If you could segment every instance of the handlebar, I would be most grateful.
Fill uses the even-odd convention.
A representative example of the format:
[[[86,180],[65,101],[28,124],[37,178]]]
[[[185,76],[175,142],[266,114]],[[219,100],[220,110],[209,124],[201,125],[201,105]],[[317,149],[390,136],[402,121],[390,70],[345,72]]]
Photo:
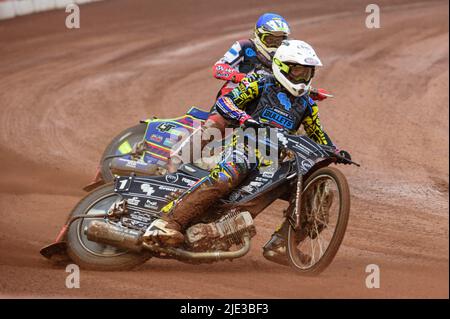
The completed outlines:
[[[336,152],[336,148],[333,146],[317,144],[332,157],[336,158],[336,161],[340,160],[339,161],[344,164],[351,164],[360,167],[361,165],[337,153]],[[258,121],[260,129],[261,128],[270,128],[274,129],[283,133],[289,133],[285,130],[274,127],[268,123],[260,122]],[[242,125],[243,129],[244,128],[246,127]]]

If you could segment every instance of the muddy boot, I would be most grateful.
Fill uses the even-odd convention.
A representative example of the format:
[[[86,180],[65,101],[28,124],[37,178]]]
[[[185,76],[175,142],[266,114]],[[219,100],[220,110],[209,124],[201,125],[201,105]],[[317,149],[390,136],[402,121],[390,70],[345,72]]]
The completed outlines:
[[[144,235],[144,240],[156,242],[163,245],[178,246],[184,242],[184,237],[183,233],[187,225],[195,218],[202,216],[211,205],[231,190],[227,183],[219,181],[211,183],[207,179],[197,187],[174,202],[170,203],[168,208],[163,208],[163,212],[173,207],[169,215],[154,221],[149,227]]]
[[[289,266],[286,250],[287,250],[286,246],[287,244],[285,239],[287,234],[287,231],[289,226],[286,220],[280,227],[280,228],[273,233],[269,241],[264,245],[263,250],[263,256],[268,260],[285,266]],[[303,263],[307,263],[310,261],[311,257],[297,249],[297,253],[299,254],[300,258]]]
[[[275,232],[267,243],[263,246],[263,256],[268,260],[285,266],[289,265],[286,254],[286,246],[284,238],[279,233]]]
[[[184,235],[179,231],[179,224],[168,221],[161,219],[157,219],[153,221],[147,229],[143,237],[145,241],[147,241],[176,247],[180,245],[184,242]]]

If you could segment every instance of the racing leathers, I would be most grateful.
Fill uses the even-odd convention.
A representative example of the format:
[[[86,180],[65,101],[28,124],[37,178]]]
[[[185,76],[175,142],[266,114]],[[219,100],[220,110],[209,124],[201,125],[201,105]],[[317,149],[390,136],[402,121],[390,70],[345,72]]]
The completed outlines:
[[[252,82],[241,83],[232,91],[216,100],[215,108],[219,114],[232,123],[237,124],[244,124],[248,121],[254,119],[285,130],[291,133],[296,133],[302,124],[308,136],[319,144],[334,145],[321,127],[317,106],[307,94],[299,97],[294,97],[276,81],[272,75],[256,77]],[[241,132],[233,134],[230,144],[226,145],[223,158],[211,171],[209,175],[203,178],[189,191],[163,208],[163,213],[167,213],[163,223],[154,227],[150,226],[143,238],[156,238],[166,244],[170,238],[172,245],[182,244],[182,237],[178,235],[185,229],[192,220],[201,216],[207,212],[208,208],[220,198],[231,192],[251,171],[260,167],[264,161],[263,155],[256,149],[250,149],[246,143],[242,144],[236,143]],[[171,230],[175,230],[177,235],[177,243],[173,241],[174,237]],[[253,163],[249,158],[256,159]]]
[[[311,98],[308,94],[298,97],[294,97],[283,87],[277,82],[274,76],[269,75],[255,77],[257,78],[250,82],[244,81],[233,91],[218,99],[215,105],[215,110],[227,120],[231,122],[243,124],[249,117],[272,126],[284,129],[291,133],[295,133],[303,123],[306,134],[317,143],[327,145],[333,145],[328,135],[324,132],[320,123],[317,104]]]
[[[246,39],[244,40],[240,40],[235,42],[222,58],[217,61],[213,67],[213,74],[215,78],[227,81],[222,87],[217,97],[228,93],[238,86],[241,80],[249,74],[254,72],[262,74],[271,74],[271,62],[261,54],[257,50],[252,40],[250,39]]]

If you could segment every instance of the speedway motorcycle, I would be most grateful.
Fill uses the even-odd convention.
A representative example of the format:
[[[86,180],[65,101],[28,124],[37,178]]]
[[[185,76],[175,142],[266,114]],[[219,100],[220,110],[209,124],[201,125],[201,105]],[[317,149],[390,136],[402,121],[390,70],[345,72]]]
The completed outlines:
[[[92,183],[82,188],[86,191],[90,191],[106,183],[112,182],[117,175],[128,175],[132,173],[140,175],[164,175],[170,170],[169,165],[169,159],[172,155],[176,146],[182,140],[187,141],[200,127],[207,119],[209,112],[200,109],[196,107],[191,107],[183,116],[175,118],[161,119],[154,117],[150,119],[143,120],[137,125],[126,129],[113,138],[103,152],[96,174]]]
[[[158,176],[139,176],[133,174],[116,177],[114,181],[97,188],[85,196],[73,209],[54,243],[42,249],[41,254],[50,260],[63,260],[69,258],[83,268],[102,270],[125,270],[141,265],[151,258],[173,259],[188,263],[209,263],[240,258],[250,251],[251,238],[256,234],[254,218],[274,201],[280,199],[288,203],[288,207],[284,212],[284,217],[289,226],[286,235],[287,258],[291,267],[301,274],[318,275],[332,262],[344,237],[350,212],[350,191],[345,177],[337,168],[329,165],[335,163],[358,164],[335,153],[334,148],[317,144],[306,136],[292,135],[279,131],[278,135],[283,139],[282,159],[277,163],[253,172],[233,191],[213,205],[205,216],[191,222],[185,232],[185,243],[179,247],[166,247],[144,241],[143,234],[153,220],[162,216],[161,209],[172,200],[187,191],[208,172],[190,163],[182,164],[176,172]]]

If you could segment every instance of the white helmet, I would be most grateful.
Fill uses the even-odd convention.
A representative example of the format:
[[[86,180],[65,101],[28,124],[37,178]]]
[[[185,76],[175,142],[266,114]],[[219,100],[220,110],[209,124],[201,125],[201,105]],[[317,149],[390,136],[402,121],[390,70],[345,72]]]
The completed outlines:
[[[274,55],[272,66],[273,73],[276,79],[294,96],[301,96],[309,91],[312,79],[314,75],[316,66],[322,66],[322,63],[312,47],[307,42],[296,40],[284,40]]]

